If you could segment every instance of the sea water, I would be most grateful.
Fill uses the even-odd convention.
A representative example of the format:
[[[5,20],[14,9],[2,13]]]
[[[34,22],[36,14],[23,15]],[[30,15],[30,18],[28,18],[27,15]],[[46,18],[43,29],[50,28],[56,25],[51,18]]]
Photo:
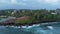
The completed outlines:
[[[52,22],[48,23],[36,24],[29,26],[20,26],[22,27],[18,26],[13,26],[15,25],[10,26],[8,25],[4,26],[0,26],[0,34],[60,34],[60,22]],[[0,21],[1,21],[1,20],[0,19]]]
[[[17,26],[7,26],[9,25],[5,26],[0,26],[0,34],[60,34],[60,24],[58,23],[54,24],[52,24],[45,26],[46,25],[41,25],[37,24],[36,26],[36,24],[31,26],[21,26],[23,27]]]

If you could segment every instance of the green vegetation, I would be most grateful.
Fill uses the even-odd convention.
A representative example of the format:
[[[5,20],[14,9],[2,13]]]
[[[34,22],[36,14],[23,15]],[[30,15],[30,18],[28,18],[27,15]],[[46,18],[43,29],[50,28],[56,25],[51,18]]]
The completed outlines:
[[[29,20],[17,20],[14,22],[24,24],[25,23],[29,23],[36,22],[49,21],[60,21],[60,13],[54,12],[57,10],[48,10],[44,9],[38,10],[31,10],[27,9],[24,9],[20,10],[0,10],[0,16],[3,15],[4,16],[8,16],[6,17],[11,16],[12,16],[17,18],[25,16],[28,16],[32,18]],[[58,13],[56,14],[51,14],[53,13]]]
[[[18,23],[23,24],[29,23],[32,23],[32,20],[17,20],[14,22]]]

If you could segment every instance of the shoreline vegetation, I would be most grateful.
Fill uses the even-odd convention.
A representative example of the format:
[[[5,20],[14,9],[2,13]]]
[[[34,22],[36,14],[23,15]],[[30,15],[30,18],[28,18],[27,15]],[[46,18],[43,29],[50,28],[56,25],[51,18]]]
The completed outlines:
[[[14,25],[19,26],[26,25],[30,25],[43,23],[49,22],[47,23],[54,22],[59,22],[60,20],[60,9],[52,10],[43,9],[39,10],[35,10],[23,9],[18,10],[14,9],[9,9],[5,10],[0,10],[0,18],[7,18],[5,21],[0,22],[0,25]],[[9,16],[11,18],[8,18]]]

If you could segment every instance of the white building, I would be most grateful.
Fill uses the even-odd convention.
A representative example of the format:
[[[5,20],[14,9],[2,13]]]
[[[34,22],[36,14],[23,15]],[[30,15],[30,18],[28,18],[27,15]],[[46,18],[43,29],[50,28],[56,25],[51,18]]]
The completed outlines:
[[[11,13],[12,16],[15,12],[16,14],[16,10],[15,10]]]
[[[53,14],[58,14],[56,13],[50,13]]]

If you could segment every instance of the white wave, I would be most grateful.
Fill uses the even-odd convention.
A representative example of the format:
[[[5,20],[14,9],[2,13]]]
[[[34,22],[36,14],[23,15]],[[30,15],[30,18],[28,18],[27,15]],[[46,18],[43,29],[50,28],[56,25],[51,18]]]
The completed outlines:
[[[7,25],[6,25],[5,27],[11,27]]]
[[[33,27],[34,26],[28,26],[27,29],[29,29]]]
[[[34,25],[36,24],[32,25],[34,27],[37,25]]]
[[[7,26],[9,25],[5,26],[6,27],[18,28],[27,28],[27,26]]]
[[[14,26],[14,28],[19,28],[16,26]]]
[[[14,26],[9,26],[12,27],[16,27]]]
[[[27,26],[22,26],[22,28],[27,28]]]
[[[22,28],[19,26],[17,26],[17,28]]]
[[[8,27],[19,28],[27,28],[27,26],[10,26]]]
[[[51,26],[46,26],[50,29],[53,29],[53,27]]]
[[[48,23],[43,23],[40,25],[46,25],[50,23]]]
[[[40,26],[40,24],[36,24],[36,26]]]
[[[5,26],[6,27],[18,28],[20,28],[20,26],[7,26],[9,25]]]
[[[35,24],[31,26],[34,26],[32,27],[40,26],[40,24]]]

